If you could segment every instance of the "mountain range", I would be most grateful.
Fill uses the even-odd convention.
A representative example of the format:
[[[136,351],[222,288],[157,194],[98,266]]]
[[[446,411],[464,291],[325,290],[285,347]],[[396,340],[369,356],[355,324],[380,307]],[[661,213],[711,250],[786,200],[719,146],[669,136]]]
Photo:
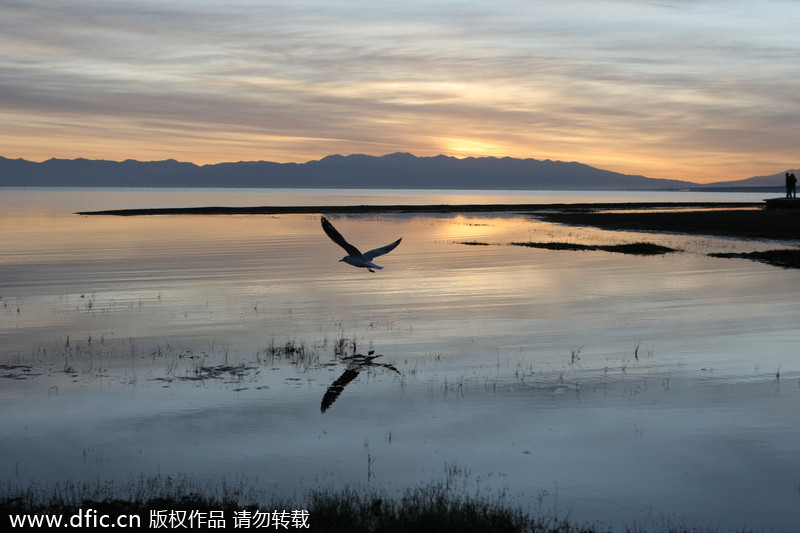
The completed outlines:
[[[528,159],[485,157],[456,158],[451,156],[419,157],[406,153],[395,153],[377,157],[358,154],[345,156],[333,155],[304,163],[281,163],[258,161],[200,165],[172,160],[142,162],[134,160],[116,161],[80,159],[51,159],[41,162],[0,157],[0,186],[31,187],[163,187],[359,188],[575,190],[649,190],[724,187],[774,187],[783,185],[783,172],[774,175],[702,185],[687,181],[649,178],[641,175],[628,175],[600,169],[576,162]]]

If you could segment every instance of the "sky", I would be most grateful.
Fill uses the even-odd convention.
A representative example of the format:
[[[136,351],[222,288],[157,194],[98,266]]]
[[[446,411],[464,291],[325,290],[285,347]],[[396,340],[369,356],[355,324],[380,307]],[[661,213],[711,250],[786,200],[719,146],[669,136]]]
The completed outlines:
[[[170,0],[72,0],[68,1],[0,0],[0,156],[38,161],[54,158],[177,160],[205,164],[234,161],[306,162],[332,154],[382,155],[399,151],[421,156],[492,156],[576,161],[609,170],[652,177],[707,182],[740,179],[796,168],[800,129],[800,2],[789,0],[548,0],[405,0],[401,2],[346,0]]]

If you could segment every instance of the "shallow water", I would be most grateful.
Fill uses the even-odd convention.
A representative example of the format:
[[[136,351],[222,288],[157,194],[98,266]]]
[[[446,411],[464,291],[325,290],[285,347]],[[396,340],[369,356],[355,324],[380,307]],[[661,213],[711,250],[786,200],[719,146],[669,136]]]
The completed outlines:
[[[439,479],[457,470],[476,491],[507,491],[524,504],[554,509],[579,521],[598,520],[619,526],[662,523],[793,529],[800,492],[799,440],[800,366],[795,353],[799,298],[797,272],[739,259],[709,258],[707,252],[767,249],[775,243],[604,231],[557,226],[519,215],[327,216],[350,241],[371,249],[403,236],[402,245],[376,262],[386,268],[373,274],[337,262],[344,253],[321,232],[318,215],[252,216],[81,217],[70,213],[86,209],[189,205],[404,203],[472,203],[447,192],[435,197],[404,192],[289,192],[4,190],[0,229],[0,343],[2,416],[0,468],[4,480],[22,484],[77,479],[128,479],[132,476],[177,473],[213,480],[247,477],[260,487],[281,492],[353,482],[392,489]],[[605,244],[647,240],[683,251],[650,258],[603,252],[555,251],[509,246],[509,242],[544,240]],[[375,351],[386,366],[364,367],[322,414],[323,396],[348,367],[336,350],[352,352]]]

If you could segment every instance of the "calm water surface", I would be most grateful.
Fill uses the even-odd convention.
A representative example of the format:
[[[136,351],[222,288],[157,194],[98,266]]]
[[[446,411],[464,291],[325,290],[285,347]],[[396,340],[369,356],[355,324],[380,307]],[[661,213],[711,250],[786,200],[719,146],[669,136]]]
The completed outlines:
[[[552,193],[522,196],[516,193],[377,191],[121,191],[4,189],[0,201],[0,371],[2,480],[23,485],[68,480],[124,480],[141,475],[180,474],[215,482],[245,477],[263,490],[287,494],[307,488],[352,483],[394,489],[440,479],[456,471],[475,491],[506,491],[523,504],[619,526],[677,523],[794,530],[800,498],[800,367],[797,350],[800,293],[798,273],[744,260],[708,258],[709,251],[744,251],[776,247],[776,243],[603,231],[549,224],[517,214],[378,216],[327,216],[348,239],[368,250],[403,237],[400,247],[376,261],[386,268],[374,274],[337,262],[344,253],[322,233],[317,215],[194,217],[81,217],[77,210],[192,205],[339,205],[365,203],[480,203],[660,200],[656,193],[641,195]],[[563,241],[598,244],[644,241],[680,248],[682,252],[649,258],[600,252],[549,251],[508,245],[520,241]],[[347,384],[347,356],[373,350],[385,366],[366,366]],[[688,193],[670,199],[731,200]]]

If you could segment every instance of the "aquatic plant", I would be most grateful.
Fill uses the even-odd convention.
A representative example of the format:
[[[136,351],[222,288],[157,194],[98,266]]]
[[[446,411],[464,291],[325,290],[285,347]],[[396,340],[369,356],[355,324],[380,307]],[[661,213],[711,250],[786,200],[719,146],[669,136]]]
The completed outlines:
[[[278,360],[285,360],[296,366],[308,368],[319,364],[319,353],[314,347],[308,348],[304,342],[297,343],[294,339],[288,340],[281,344],[276,344],[275,339],[272,338],[268,346],[256,356],[260,361],[262,353],[270,363],[274,363]]]
[[[507,493],[474,495],[459,481],[471,474],[454,464],[445,467],[445,479],[406,488],[393,493],[360,485],[311,489],[302,494],[268,496],[246,479],[201,482],[184,476],[141,476],[122,484],[111,482],[68,482],[52,485],[33,485],[26,487],[10,484],[0,488],[0,514],[10,517],[26,514],[70,515],[80,510],[92,509],[97,515],[138,514],[146,525],[152,512],[177,511],[204,513],[221,512],[227,528],[235,528],[237,517],[255,513],[272,514],[273,510],[303,509],[311,532],[449,532],[610,533],[618,531],[628,533],[699,533],[719,531],[717,527],[675,526],[662,516],[661,522],[617,528],[603,523],[574,523],[569,514],[558,511],[557,494],[553,508],[545,508],[543,503],[555,495],[543,490],[527,509],[509,502]]]
[[[642,242],[621,244],[607,245],[591,245],[562,242],[512,242],[511,245],[518,246],[555,250],[594,251],[599,251],[614,252],[635,255],[660,255],[678,251],[674,249],[652,243]]]
[[[796,249],[776,249],[772,250],[736,253],[732,252],[709,253],[709,257],[726,258],[742,258],[764,263],[771,265],[789,269],[790,268],[800,268],[800,250]]]

